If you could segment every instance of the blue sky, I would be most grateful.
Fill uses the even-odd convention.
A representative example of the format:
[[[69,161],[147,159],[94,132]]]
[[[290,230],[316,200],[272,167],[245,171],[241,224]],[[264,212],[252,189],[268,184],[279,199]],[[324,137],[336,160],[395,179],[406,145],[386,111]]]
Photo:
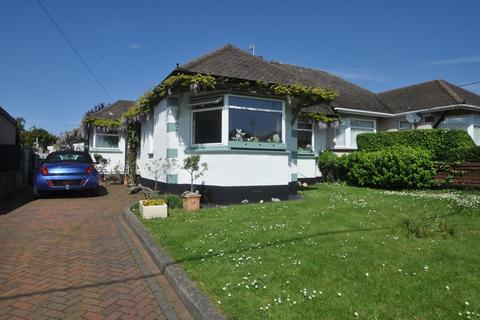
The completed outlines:
[[[114,99],[135,99],[160,82],[175,66],[177,62],[181,64],[228,43],[246,49],[255,42],[257,54],[269,59],[329,71],[375,92],[439,78],[458,84],[480,81],[480,1],[473,1],[307,1],[166,1],[88,0],[82,1],[42,0],[42,2],[111,94]],[[29,126],[43,127],[55,133],[77,127],[84,113],[94,105],[109,99],[64,41],[35,0],[1,0],[0,5],[0,103],[11,115],[25,117]],[[480,84],[466,88],[480,94]]]

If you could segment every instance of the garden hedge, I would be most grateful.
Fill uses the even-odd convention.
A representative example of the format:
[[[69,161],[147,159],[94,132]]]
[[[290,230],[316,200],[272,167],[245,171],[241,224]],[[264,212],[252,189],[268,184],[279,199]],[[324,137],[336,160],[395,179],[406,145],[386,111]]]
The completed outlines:
[[[460,130],[430,129],[423,129],[419,130],[410,130],[394,132],[366,133],[357,135],[357,144],[359,151],[378,151],[386,148],[402,146],[415,147],[419,147],[429,152],[432,156],[432,160],[447,160],[452,152],[459,148],[472,148],[476,145],[466,131]]]
[[[429,152],[420,148],[404,147],[396,147],[392,148],[386,148],[380,151],[368,152],[356,152],[349,155],[344,163],[348,172],[346,176],[349,183],[360,186],[366,186],[391,189],[403,189],[424,188],[432,185],[433,177],[435,173],[435,169]]]
[[[443,161],[452,163],[457,162],[476,162],[476,163],[480,162],[480,146],[475,146],[471,147],[460,147],[451,149],[447,149],[440,151],[439,155],[439,159]]]

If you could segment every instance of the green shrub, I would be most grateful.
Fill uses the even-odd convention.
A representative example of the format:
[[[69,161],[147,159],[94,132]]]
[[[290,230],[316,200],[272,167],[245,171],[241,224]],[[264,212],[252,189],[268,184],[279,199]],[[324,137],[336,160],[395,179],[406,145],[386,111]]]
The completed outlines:
[[[325,151],[319,154],[318,162],[318,166],[323,176],[326,180],[331,181],[335,180],[335,171],[338,164],[338,156],[336,155],[331,151]]]
[[[177,208],[182,208],[183,206],[183,201],[182,197],[174,194],[166,194],[162,196],[166,201],[170,209]]]
[[[164,199],[170,209],[177,208],[182,208],[183,206],[183,201],[182,197],[174,194],[151,194],[148,199],[153,199],[151,200],[158,199]]]
[[[378,151],[386,148],[402,146],[415,147],[419,147],[430,152],[433,160],[445,160],[444,158],[455,149],[459,148],[474,147],[475,145],[472,139],[466,131],[460,130],[430,129],[425,129],[421,130],[410,130],[394,132],[366,133],[357,135],[357,146],[360,151]]]
[[[449,150],[447,148],[439,153],[440,154],[439,159],[446,162],[480,162],[480,146],[475,146],[471,147],[463,146],[465,147],[460,147]]]
[[[358,186],[367,186],[391,189],[412,188],[421,188],[430,186],[432,182],[435,172],[434,165],[428,152],[419,148],[403,147],[397,147],[395,148],[387,148],[380,151],[370,152],[357,152],[353,153],[348,156],[348,166],[347,181]]]
[[[348,168],[349,156],[345,155],[341,156],[337,156],[336,154],[331,151],[325,151],[320,154],[318,160],[318,166],[324,177],[327,181],[345,180]]]

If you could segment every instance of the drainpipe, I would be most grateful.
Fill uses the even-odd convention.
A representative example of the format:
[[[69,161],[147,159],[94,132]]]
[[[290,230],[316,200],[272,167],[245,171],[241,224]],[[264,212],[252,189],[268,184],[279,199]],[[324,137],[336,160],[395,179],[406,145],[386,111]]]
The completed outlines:
[[[449,111],[448,110],[444,112],[438,120],[434,123],[433,128],[434,129],[436,129],[439,125],[442,122]]]

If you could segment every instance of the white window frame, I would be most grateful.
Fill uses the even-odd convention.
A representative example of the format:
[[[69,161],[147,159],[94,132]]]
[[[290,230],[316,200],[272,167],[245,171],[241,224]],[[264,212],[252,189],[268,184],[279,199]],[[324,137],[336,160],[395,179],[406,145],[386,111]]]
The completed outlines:
[[[345,145],[338,145],[337,142],[337,130],[340,128],[335,128],[335,133],[334,142],[335,144],[334,149],[350,149],[354,150],[358,149],[357,147],[352,145],[351,140],[351,131],[352,127],[351,124],[352,120],[365,121],[373,122],[373,129],[372,133],[375,133],[377,130],[377,123],[376,119],[370,119],[351,117],[347,117],[349,118],[342,118],[340,122],[344,122],[345,130]],[[364,129],[366,128],[355,127],[354,128]]]
[[[190,123],[191,133],[191,145],[194,147],[215,146],[222,146],[223,144],[224,136],[223,138],[224,132],[224,111],[226,107],[225,104],[225,98],[224,96],[223,102],[224,102],[223,106],[219,106],[199,109],[194,109],[192,105],[191,108],[191,119]],[[222,110],[221,137],[221,141],[217,143],[209,143],[199,144],[195,143],[195,139],[194,116],[195,113],[208,111],[212,111],[215,110]],[[205,102],[209,102],[211,101],[207,101]]]
[[[234,109],[256,111],[278,113],[282,114],[282,143],[286,143],[286,123],[285,119],[286,115],[285,110],[285,103],[283,100],[279,99],[266,98],[253,96],[232,94],[225,94],[223,97],[224,106],[219,106],[208,108],[199,109],[195,110],[196,109],[191,108],[191,119],[190,123],[191,133],[191,147],[204,147],[227,146],[229,141],[229,132],[230,128],[229,117],[229,110]],[[196,144],[194,134],[195,134],[194,125],[194,119],[193,115],[197,112],[207,111],[211,111],[214,110],[222,110],[222,125],[221,123],[222,131],[221,142],[217,143],[212,143]],[[229,105],[229,97],[235,97],[248,99],[252,99],[281,102],[282,106],[282,110],[264,109]]]
[[[310,131],[312,136],[310,145],[311,145],[312,148],[311,149],[312,153],[314,150],[314,144],[315,140],[314,128],[313,124],[311,121],[309,122],[298,120],[297,123],[297,131]],[[298,126],[300,123],[307,124],[311,125],[310,126],[310,129],[299,128],[299,126]],[[297,149],[299,149],[298,142],[298,133],[297,136]]]
[[[413,124],[409,122],[406,120],[398,120],[397,123],[397,131],[403,131],[413,129]],[[409,127],[407,128],[402,128],[401,125],[402,122],[405,122],[409,124]]]
[[[120,148],[120,135],[119,133],[115,134],[111,133],[102,133],[95,131],[95,133],[93,139],[93,145],[94,149],[102,149],[115,150],[119,150]],[[118,137],[118,143],[117,147],[97,147],[96,142],[97,144],[97,136],[114,136]]]

